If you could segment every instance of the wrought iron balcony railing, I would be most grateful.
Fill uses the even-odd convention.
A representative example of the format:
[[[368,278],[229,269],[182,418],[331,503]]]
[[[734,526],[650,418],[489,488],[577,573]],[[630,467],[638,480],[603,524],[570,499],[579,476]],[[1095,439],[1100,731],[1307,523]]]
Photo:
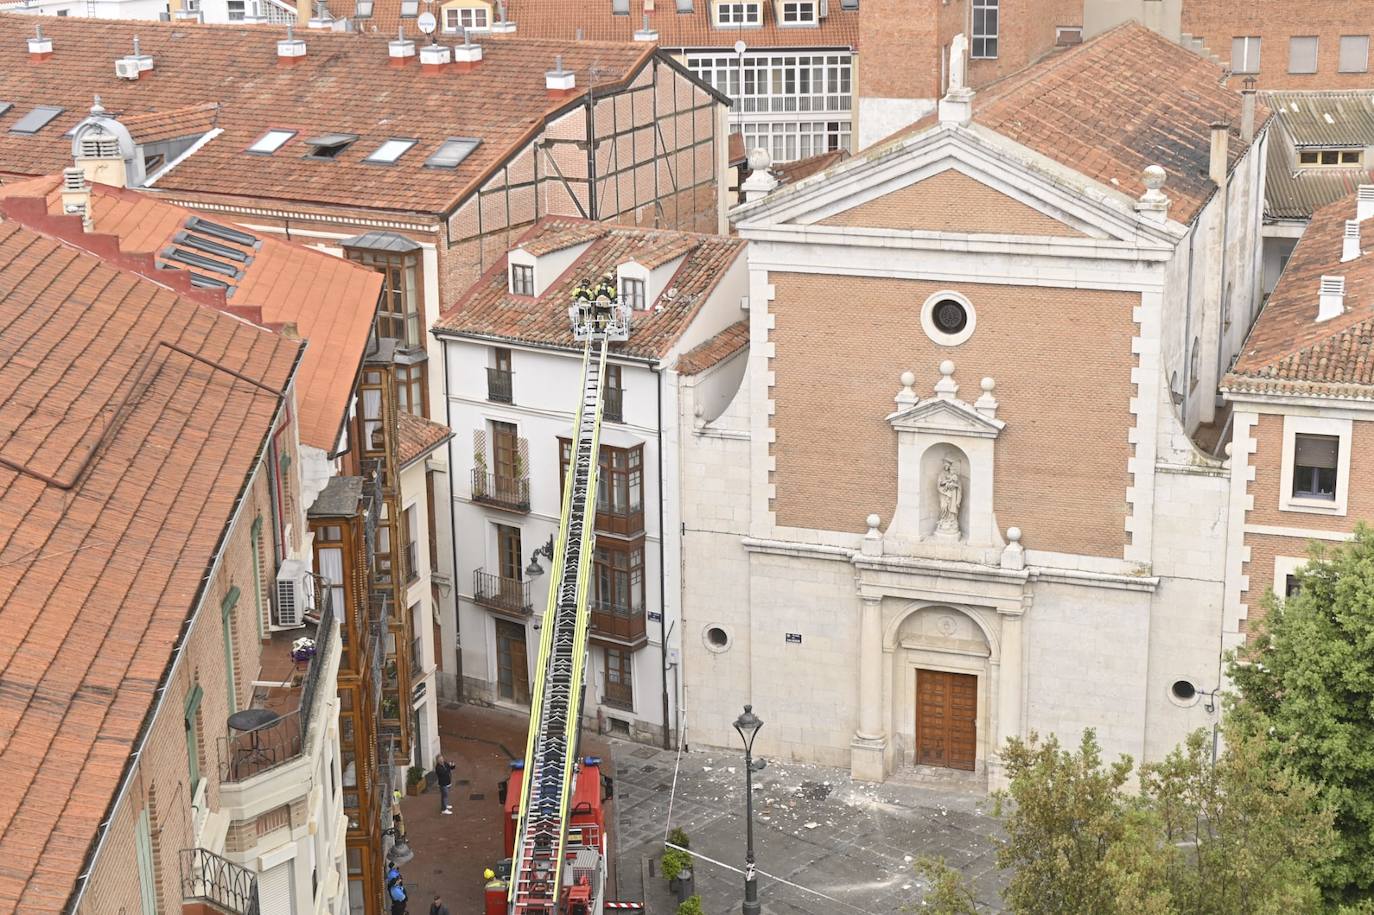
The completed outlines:
[[[206,901],[234,915],[260,915],[256,873],[202,848],[181,849],[180,857],[183,900],[189,901]]]
[[[474,501],[516,511],[526,512],[530,509],[529,477],[510,477],[498,474],[488,473],[479,468],[472,470],[472,496]]]
[[[513,373],[509,370],[488,367],[487,372],[487,399],[494,402],[507,403],[513,403],[513,388],[512,379]]]
[[[532,613],[531,586],[529,582],[502,576],[476,569],[473,574],[473,593],[475,602],[507,613],[524,616]]]

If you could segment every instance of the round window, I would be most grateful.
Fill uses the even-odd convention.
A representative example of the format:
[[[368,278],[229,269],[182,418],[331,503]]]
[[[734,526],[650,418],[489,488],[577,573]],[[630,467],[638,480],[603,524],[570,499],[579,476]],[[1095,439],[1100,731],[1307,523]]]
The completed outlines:
[[[1194,684],[1187,680],[1178,680],[1173,683],[1171,687],[1171,692],[1174,698],[1181,702],[1188,702],[1194,699],[1197,694],[1197,690]]]
[[[725,647],[728,643],[728,637],[725,631],[719,627],[710,627],[707,631],[707,638],[711,645],[721,648]]]
[[[932,315],[935,326],[942,333],[952,335],[956,334],[963,330],[968,324],[968,312],[960,302],[947,298],[939,301],[935,304]]]
[[[968,340],[975,330],[976,316],[972,303],[963,295],[952,290],[942,290],[925,299],[920,315],[923,330],[932,341],[943,346],[957,346]]]

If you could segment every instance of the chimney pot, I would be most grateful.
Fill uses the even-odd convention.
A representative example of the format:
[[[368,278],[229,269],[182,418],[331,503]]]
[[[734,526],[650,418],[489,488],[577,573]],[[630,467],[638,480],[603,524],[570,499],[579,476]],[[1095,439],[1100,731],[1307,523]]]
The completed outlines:
[[[1323,322],[1339,316],[1344,313],[1345,276],[1329,276],[1325,275],[1320,278],[1318,314],[1316,318],[1317,322]]]
[[[651,27],[649,14],[645,12],[642,19],[642,28],[634,33],[633,38],[635,41],[646,42],[656,42],[658,39],[658,32]]]
[[[1357,196],[1357,207],[1356,220],[1362,222],[1374,216],[1374,184],[1363,184],[1358,187]]]
[[[559,99],[569,97],[576,89],[576,80],[574,71],[563,69],[561,55],[556,57],[554,70],[546,71],[546,88],[550,98]]]
[[[277,42],[277,57],[292,62],[296,59],[305,57],[307,53],[305,40],[295,37],[292,25],[287,24],[286,38]]]
[[[403,28],[397,38],[388,42],[388,53],[393,62],[403,63],[407,59],[415,56],[416,52],[415,42],[404,37]]]
[[[1256,106],[1256,92],[1254,88],[1248,87],[1242,90],[1242,105],[1241,138],[1247,144],[1253,143],[1255,128]]]
[[[453,57],[455,68],[461,72],[467,72],[476,68],[483,59],[483,50],[480,44],[471,42],[466,28],[464,34],[464,43],[453,49]]]
[[[1360,222],[1356,220],[1348,220],[1345,224],[1341,262],[1346,262],[1358,258],[1361,254]]]
[[[424,72],[442,72],[451,61],[451,52],[447,46],[434,43],[420,48],[420,61]]]

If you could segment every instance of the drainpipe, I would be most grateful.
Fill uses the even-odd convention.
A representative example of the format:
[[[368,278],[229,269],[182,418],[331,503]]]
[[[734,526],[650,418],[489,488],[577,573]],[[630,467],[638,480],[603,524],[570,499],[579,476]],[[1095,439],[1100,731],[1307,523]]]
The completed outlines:
[[[660,572],[659,579],[660,601],[660,653],[662,688],[661,693],[663,724],[663,749],[672,749],[669,695],[668,688],[668,658],[666,612],[666,541],[668,536],[664,521],[665,511],[663,450],[664,446],[663,425],[663,376],[661,368],[650,365],[650,370],[656,376],[657,419],[658,524],[660,535]]]
[[[464,688],[461,648],[459,582],[456,519],[456,514],[452,496],[456,477],[452,443],[450,441],[448,468],[449,490],[447,510],[450,516],[450,540],[453,569],[452,576],[452,591],[454,607],[455,651],[454,671],[457,697],[460,702],[463,698]],[[447,426],[452,429],[450,386],[447,352],[448,339],[440,337],[441,353],[443,360],[443,388]]]

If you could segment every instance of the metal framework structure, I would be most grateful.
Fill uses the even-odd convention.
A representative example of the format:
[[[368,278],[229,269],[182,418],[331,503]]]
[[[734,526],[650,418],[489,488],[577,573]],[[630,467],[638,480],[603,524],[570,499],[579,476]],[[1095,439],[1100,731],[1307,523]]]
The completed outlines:
[[[577,430],[570,469],[564,482],[563,507],[553,564],[558,573],[551,585],[541,633],[540,650],[533,696],[508,901],[511,915],[552,915],[559,911],[564,867],[572,856],[574,870],[604,869],[604,860],[587,863],[590,847],[580,842],[569,849],[568,830],[572,792],[579,771],[577,750],[588,646],[590,573],[594,551],[599,442],[603,403],[602,382],[609,342],[629,338],[629,315],[615,300],[613,286],[578,290],[570,312],[575,339],[584,341],[582,395],[575,426]]]

